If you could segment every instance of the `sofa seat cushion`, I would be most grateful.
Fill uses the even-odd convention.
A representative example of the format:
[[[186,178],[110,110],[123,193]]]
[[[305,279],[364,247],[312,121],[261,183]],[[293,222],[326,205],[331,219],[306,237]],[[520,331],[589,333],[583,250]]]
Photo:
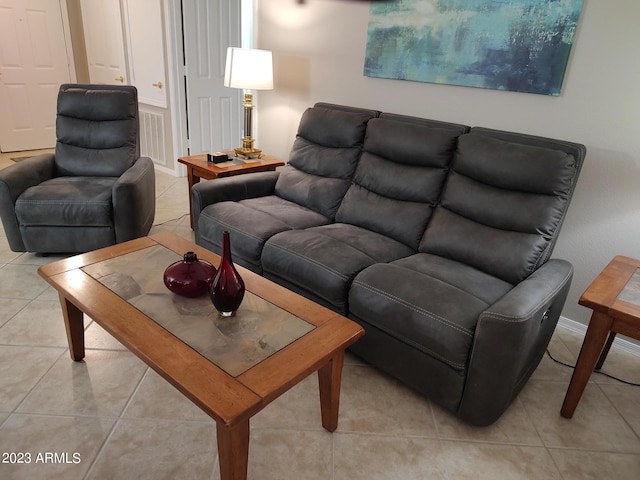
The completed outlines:
[[[48,226],[52,225],[79,226],[113,226],[112,188],[117,179],[112,177],[58,177],[43,182],[36,186],[28,188],[17,200],[15,206],[15,210],[20,226]]]
[[[233,202],[221,202],[210,205],[201,212],[199,219],[200,242],[204,246],[217,253],[221,253],[222,232],[227,229],[230,233],[232,254],[234,262],[261,274],[261,258],[264,242],[277,233],[294,229],[301,229],[328,223],[329,219],[316,212],[276,196],[272,195]]]
[[[266,277],[313,298],[343,314],[347,313],[347,300],[348,290],[355,275],[363,269],[375,263],[392,261],[415,253],[415,251],[395,240],[359,227],[347,224],[334,223],[309,229],[283,232],[272,237],[265,245],[262,258],[264,273]]]
[[[454,369],[465,370],[479,314],[513,288],[511,284],[464,264],[434,255],[420,253],[388,264],[376,264],[362,271],[354,280],[349,296],[349,308],[352,316],[363,320],[412,347],[439,360]]]

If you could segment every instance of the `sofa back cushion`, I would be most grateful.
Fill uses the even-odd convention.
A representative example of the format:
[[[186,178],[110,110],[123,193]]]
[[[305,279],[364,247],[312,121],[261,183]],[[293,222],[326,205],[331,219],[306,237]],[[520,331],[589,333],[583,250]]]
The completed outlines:
[[[556,140],[474,127],[469,134],[461,136],[440,204],[437,208],[420,244],[420,251],[438,255],[465,263],[513,284],[519,283],[549,258],[568,207],[585,154],[585,146]]]
[[[306,207],[327,217],[333,219],[342,199],[350,184],[361,150],[364,139],[367,123],[380,113],[375,111],[327,104],[322,103],[306,110],[302,117],[287,166],[283,167],[275,187],[275,194],[280,197]]]
[[[137,90],[132,86],[87,85],[63,84],[60,88],[57,101],[56,135],[57,139],[55,156],[56,174],[62,176],[101,176],[118,177],[134,164],[140,155]]]
[[[353,181],[336,215],[336,221],[356,225],[392,238],[416,250],[435,205],[439,199],[456,144],[458,136],[469,129],[465,126],[390,114],[383,114],[378,118],[370,121],[368,127],[361,158],[356,169]]]

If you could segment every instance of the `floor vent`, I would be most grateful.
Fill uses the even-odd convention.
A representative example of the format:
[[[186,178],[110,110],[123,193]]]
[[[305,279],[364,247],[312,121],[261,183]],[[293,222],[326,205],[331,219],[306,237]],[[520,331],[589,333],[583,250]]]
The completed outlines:
[[[150,157],[156,163],[163,166],[168,166],[164,137],[164,118],[162,114],[140,110],[140,129],[141,155]]]

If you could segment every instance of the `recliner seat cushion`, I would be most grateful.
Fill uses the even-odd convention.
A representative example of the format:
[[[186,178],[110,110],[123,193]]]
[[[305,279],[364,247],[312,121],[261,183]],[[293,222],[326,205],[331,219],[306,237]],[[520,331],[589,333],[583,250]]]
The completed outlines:
[[[511,284],[465,264],[433,255],[420,253],[390,263],[373,265],[362,271],[355,279],[349,294],[349,306],[351,316],[364,319],[371,324],[411,347],[439,360],[455,370],[465,370],[479,314],[513,288]]]
[[[302,117],[288,163],[281,171],[275,187],[275,195],[303,206],[332,219],[336,212],[353,176],[364,139],[367,123],[377,113],[361,109],[335,109],[316,106],[306,110]]]
[[[326,224],[331,220],[316,212],[273,195],[234,202],[222,202],[213,204],[205,208],[200,214],[199,227],[200,243],[206,247],[217,253],[221,253],[222,232],[226,230],[230,231],[232,254],[235,262],[254,271],[261,272],[261,257],[264,244],[270,237],[280,232]]]
[[[303,291],[339,312],[346,313],[348,290],[355,275],[368,266],[380,262],[388,262],[415,253],[412,249],[397,241],[371,231],[349,224],[334,223],[322,226],[279,233],[268,240],[264,247],[262,261],[265,276],[298,291]]]
[[[27,189],[17,200],[15,206],[15,213],[21,226],[113,226],[112,188],[117,179],[108,177],[57,177]]]

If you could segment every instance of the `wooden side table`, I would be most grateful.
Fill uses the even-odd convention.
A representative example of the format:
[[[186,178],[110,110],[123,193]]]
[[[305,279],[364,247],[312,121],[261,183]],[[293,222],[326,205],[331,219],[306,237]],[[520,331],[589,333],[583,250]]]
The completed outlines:
[[[191,228],[194,229],[192,207],[190,194],[192,187],[202,179],[207,180],[249,173],[269,171],[274,171],[277,167],[285,165],[284,162],[274,157],[264,154],[258,159],[253,159],[245,160],[235,156],[234,150],[223,152],[229,154],[230,161],[216,164],[207,161],[207,155],[203,154],[183,157],[178,158],[178,162],[186,165],[187,171],[189,194],[189,203]]]
[[[618,333],[640,340],[640,260],[617,255],[598,276],[581,296],[578,304],[591,308],[593,312],[570,384],[567,391],[560,414],[567,419],[572,417],[592,372],[602,367],[616,334]]]

